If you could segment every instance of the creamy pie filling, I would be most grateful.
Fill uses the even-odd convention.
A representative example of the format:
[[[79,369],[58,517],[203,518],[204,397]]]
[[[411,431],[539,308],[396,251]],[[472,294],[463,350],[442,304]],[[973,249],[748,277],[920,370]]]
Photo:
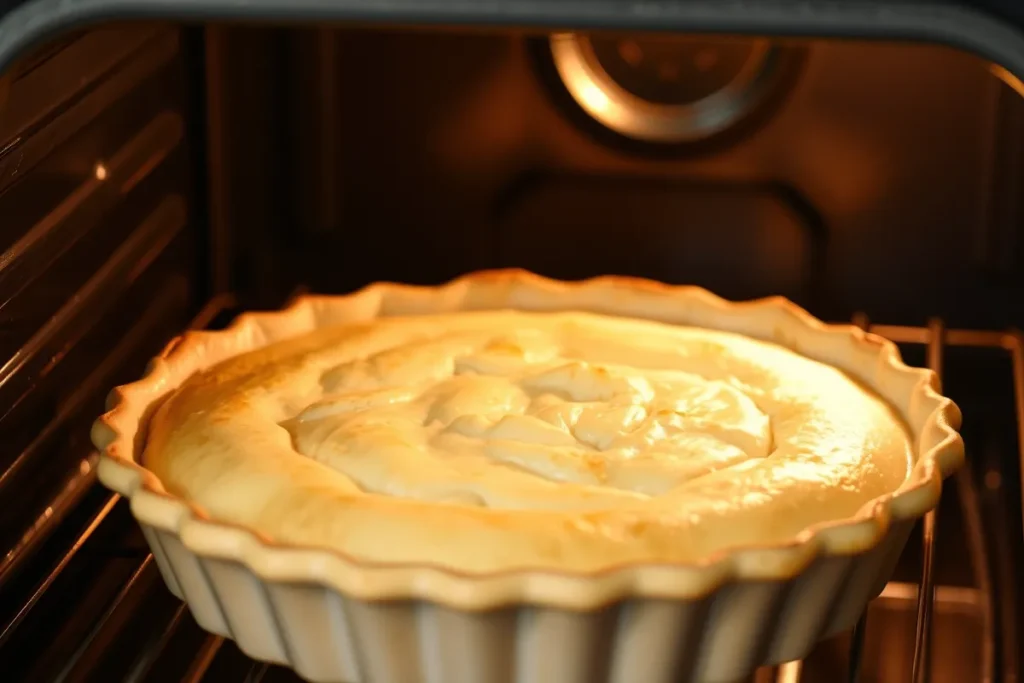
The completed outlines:
[[[498,311],[397,318],[326,329],[236,357],[192,377],[161,406],[152,420],[144,458],[168,489],[192,501],[215,519],[244,525],[278,542],[335,549],[364,561],[436,564],[471,572],[516,569],[595,570],[628,562],[694,562],[735,546],[785,542],[815,524],[851,517],[871,500],[897,490],[914,461],[909,432],[888,404],[838,370],[772,344],[724,332],[591,314]]]

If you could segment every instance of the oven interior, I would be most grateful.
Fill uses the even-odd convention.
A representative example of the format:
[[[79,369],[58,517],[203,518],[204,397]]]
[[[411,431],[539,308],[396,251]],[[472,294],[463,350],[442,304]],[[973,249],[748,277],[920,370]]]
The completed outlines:
[[[287,671],[247,659],[231,642],[203,633],[165,588],[123,501],[97,485],[88,430],[111,386],[133,379],[169,338],[188,327],[222,327],[241,309],[278,307],[299,291],[346,292],[377,279],[434,284],[475,269],[515,266],[570,280],[608,272],[703,285],[728,298],[786,295],[823,319],[857,322],[900,343],[907,361],[940,370],[946,390],[963,409],[969,467],[947,486],[939,514],[911,539],[895,577],[854,632],[822,644],[808,660],[758,672],[758,681],[1016,681],[1022,624],[1021,436],[1024,422],[1024,227],[1024,101],[987,60],[949,47],[911,42],[592,33],[587,44],[610,75],[651,101],[696,101],[737,77],[755,50],[771,52],[771,72],[732,118],[656,139],[601,123],[566,80],[549,30],[123,23],[76,30],[25,51],[6,71],[0,93],[0,341],[3,345],[0,372],[0,665],[11,681],[296,681]],[[934,585],[934,600],[918,600],[920,584]],[[664,92],[666,82],[691,88],[682,95]]]

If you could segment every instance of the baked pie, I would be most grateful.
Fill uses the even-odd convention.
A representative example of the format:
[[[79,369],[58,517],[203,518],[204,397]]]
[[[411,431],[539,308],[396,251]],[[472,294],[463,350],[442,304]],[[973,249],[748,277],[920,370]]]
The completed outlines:
[[[379,283],[347,297],[305,297],[283,312],[245,316],[227,331],[189,333],[170,345],[141,381],[115,391],[112,409],[97,423],[93,438],[105,454],[99,475],[106,484],[130,497],[171,589],[212,613],[205,627],[231,635],[256,656],[287,663],[318,680],[358,680],[435,680],[393,662],[366,664],[367,627],[354,607],[343,610],[349,622],[332,633],[355,648],[348,665],[297,656],[297,633],[314,625],[282,618],[287,591],[300,584],[370,609],[380,599],[409,601],[407,618],[415,622],[416,599],[475,621],[479,610],[510,605],[557,615],[589,634],[607,603],[640,605],[635,626],[614,626],[623,662],[637,659],[620,680],[660,680],[690,665],[694,677],[715,680],[744,675],[763,662],[800,656],[822,635],[849,626],[887,577],[913,522],[937,503],[941,480],[962,462],[958,411],[938,390],[933,373],[905,367],[892,344],[848,326],[825,326],[781,298],[733,305],[698,289],[611,277],[570,284],[510,271],[475,274],[436,289]],[[646,630],[656,651],[658,619],[682,618],[700,604],[687,628],[722,629],[731,611],[753,624],[731,626],[732,639],[706,632],[691,654],[665,653],[672,662],[652,670],[631,640]],[[265,647],[246,641],[244,611],[242,583],[252,578],[264,585],[270,631],[285,631]],[[511,645],[489,644],[473,664],[449,662],[443,680],[497,680],[485,660]],[[543,627],[522,622],[512,630],[544,652],[553,645],[535,640]],[[557,663],[533,680],[576,680],[573,668]],[[442,641],[459,631],[438,623],[429,641],[455,657]]]

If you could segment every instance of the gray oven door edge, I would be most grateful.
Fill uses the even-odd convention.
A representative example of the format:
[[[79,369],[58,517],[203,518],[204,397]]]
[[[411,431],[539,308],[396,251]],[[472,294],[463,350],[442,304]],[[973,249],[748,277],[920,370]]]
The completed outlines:
[[[0,0],[0,74],[25,50],[69,30],[114,20],[153,19],[191,21],[260,21],[280,23],[335,21],[372,24],[509,26],[544,29],[595,29],[611,27],[628,30],[740,33],[795,37],[823,37],[913,41],[943,44],[975,54],[997,64],[1024,82],[1024,11],[1018,12],[1021,25],[1013,24],[1005,7],[1005,21],[980,6],[997,0],[975,0],[979,7],[949,0],[607,0]]]

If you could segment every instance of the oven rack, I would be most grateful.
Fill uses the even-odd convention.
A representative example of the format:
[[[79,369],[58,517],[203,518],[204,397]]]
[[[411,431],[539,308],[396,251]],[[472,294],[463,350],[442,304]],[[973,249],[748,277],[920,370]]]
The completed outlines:
[[[0,623],[0,664],[8,660],[20,629],[30,627],[33,615],[58,587],[71,564],[93,555],[108,563],[115,561],[122,566],[119,579],[99,609],[87,615],[88,622],[54,670],[57,680],[187,681],[193,683],[229,680],[295,682],[294,674],[278,667],[249,660],[226,639],[201,632],[192,624],[185,605],[175,600],[162,586],[153,561],[119,495],[108,493],[95,483],[95,453],[84,462],[17,546],[0,559],[0,607],[6,599],[2,592],[9,581],[29,573],[45,578],[35,581],[35,588]],[[954,347],[1000,349],[1011,359],[1017,444],[1024,478],[1024,334],[1015,330],[1003,332],[946,328],[941,319],[931,319],[926,326],[872,325],[865,314],[854,315],[853,323],[903,346],[923,347],[927,365],[942,378],[947,350]],[[963,467],[955,478],[982,620],[981,683],[995,681],[997,628],[993,607],[992,567],[985,543],[977,489],[970,467]],[[901,584],[896,588],[904,600],[916,592],[916,611],[911,683],[931,683],[930,667],[936,592],[933,569],[938,528],[934,511],[926,516],[921,525],[921,571],[917,585]],[[65,553],[47,562],[49,568],[36,574],[37,556],[64,520],[73,518],[76,508],[91,500],[93,513]],[[214,297],[188,325],[194,329],[223,326],[237,312],[234,296],[227,294]],[[811,683],[803,660],[758,670],[753,683]],[[850,636],[846,681],[860,682],[867,620],[864,614]],[[1011,642],[1002,648],[1000,681],[1017,681],[1016,634],[1010,633]],[[127,633],[138,636],[130,657],[119,640]],[[1003,595],[1013,605],[1014,596]],[[141,624],[155,620],[159,626]]]
[[[852,322],[863,330],[879,335],[901,345],[920,345],[925,347],[926,365],[943,380],[944,360],[947,347],[1002,348],[1011,356],[1019,455],[1021,464],[1021,481],[1024,488],[1024,334],[1016,330],[1003,332],[977,330],[947,329],[940,318],[933,318],[923,327],[892,325],[872,325],[865,313],[853,315]],[[972,568],[978,586],[982,616],[982,659],[979,683],[991,683],[995,668],[995,624],[992,612],[992,593],[989,558],[983,539],[982,521],[976,487],[970,467],[965,465],[954,477],[961,504]],[[937,515],[935,509],[926,514],[921,524],[922,568],[917,588],[915,628],[911,683],[930,683],[933,616],[936,597],[933,572],[937,526]],[[860,682],[867,617],[866,612],[858,621],[851,636],[847,682],[854,683]],[[759,673],[757,683],[801,683],[803,679],[803,661],[792,661]]]

